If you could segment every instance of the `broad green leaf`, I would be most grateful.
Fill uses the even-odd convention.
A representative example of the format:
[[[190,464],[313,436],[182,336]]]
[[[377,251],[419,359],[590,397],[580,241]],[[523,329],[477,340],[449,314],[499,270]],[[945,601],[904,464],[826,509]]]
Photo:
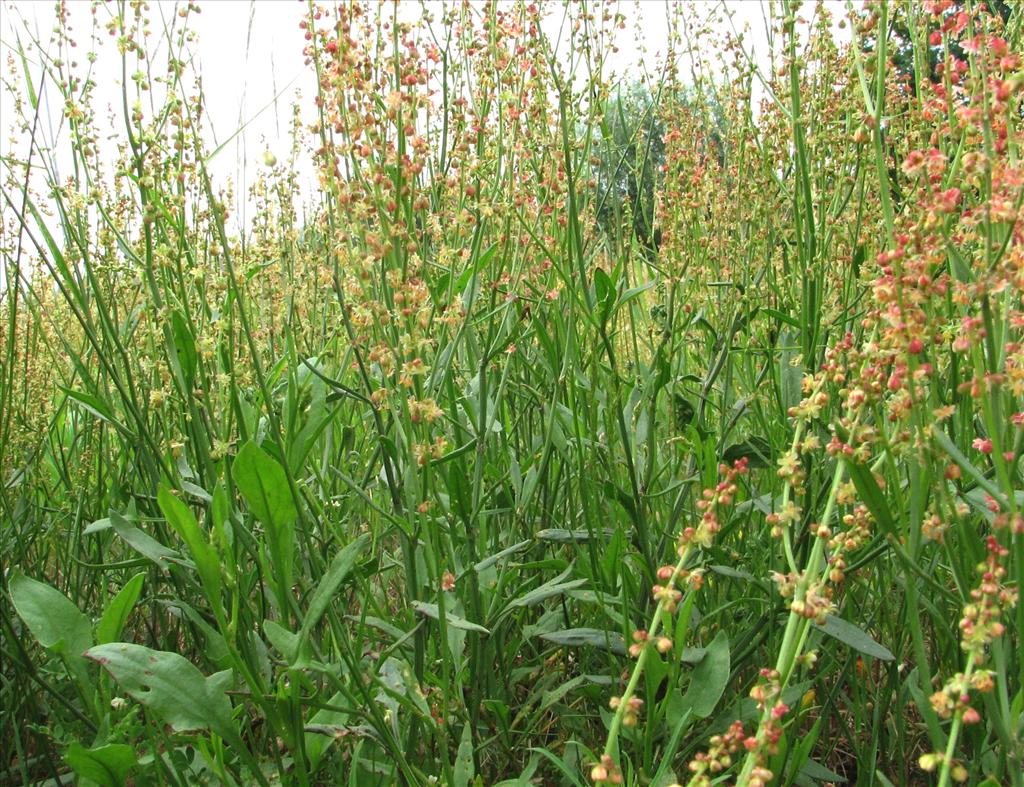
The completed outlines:
[[[804,366],[803,359],[797,360],[800,353],[800,338],[799,331],[790,329],[788,326],[780,331],[778,339],[779,359],[779,372],[781,403],[784,412],[798,404],[802,396],[802,380],[804,373]]]
[[[895,525],[894,520],[883,493],[871,470],[866,466],[851,462],[847,464],[847,469],[860,497],[872,515],[885,532],[893,532]]]
[[[392,713],[391,721],[394,729],[398,728],[398,713],[399,705],[403,705],[425,719],[430,717],[430,708],[421,689],[416,681],[411,668],[404,660],[389,657],[381,667],[378,677],[378,683],[382,690],[375,698],[386,706]]]
[[[194,561],[209,601],[213,605],[220,605],[221,577],[221,566],[215,551],[209,544],[205,534],[200,528],[191,510],[187,505],[172,494],[169,488],[161,484],[157,496],[160,509],[167,521],[186,545]]]
[[[301,667],[309,664],[310,654],[307,648],[301,647],[299,636],[287,629],[277,622],[268,619],[263,622],[264,633],[268,642],[281,654],[291,667]]]
[[[446,611],[445,618],[448,625],[458,629],[485,634],[491,634],[487,628]],[[434,603],[415,601],[412,605],[413,609],[418,613],[436,620],[440,619],[438,605]]]
[[[851,623],[835,616],[829,614],[824,625],[815,624],[815,628],[823,632],[856,650],[866,655],[885,661],[892,661],[894,657],[893,653],[879,643],[863,630]]]
[[[741,458],[747,458],[751,469],[768,467],[773,464],[775,453],[769,441],[760,436],[752,435],[743,441],[729,446],[723,453],[722,457],[724,462],[731,465]]]
[[[636,298],[644,292],[652,288],[657,285],[657,281],[653,280],[645,283],[625,290],[620,296],[616,304],[616,309],[630,301]]]
[[[848,780],[841,775],[834,772],[825,766],[813,759],[808,759],[800,768],[799,773],[818,782],[827,782],[836,784],[840,783],[844,783]]]
[[[182,490],[193,498],[207,504],[212,503],[212,496],[204,489],[197,484],[186,481],[182,481],[181,486]]]
[[[475,262],[471,262],[459,276],[455,283],[455,292],[460,292],[465,289],[474,273],[477,273],[485,268],[498,250],[498,244],[494,244],[477,258]]]
[[[122,516],[115,511],[111,511],[110,516],[111,525],[117,534],[136,551],[166,570],[169,562],[175,562],[184,563],[176,550],[165,546],[138,528],[132,525]]]
[[[234,531],[230,520],[231,514],[231,504],[224,482],[219,482],[213,492],[210,510],[213,529],[220,546],[222,552],[227,553],[233,545],[234,539]]]
[[[90,535],[107,530],[111,529],[111,522],[109,518],[101,518],[88,525],[82,532],[83,535]]]
[[[64,760],[79,778],[89,780],[103,787],[123,787],[131,770],[138,765],[138,761],[131,747],[125,744],[108,744],[90,749],[87,749],[77,742],[72,742],[64,754]]]
[[[409,636],[409,633],[393,625],[392,623],[377,617],[367,615],[363,616],[359,615],[346,615],[345,619],[357,624],[371,627],[389,636],[396,641],[401,640]]]
[[[276,529],[282,529],[292,524],[299,514],[292,496],[284,470],[280,464],[254,442],[248,441],[239,451],[232,465],[232,477],[251,511],[264,525]]]
[[[96,644],[104,644],[118,640],[129,615],[137,602],[142,589],[145,577],[145,573],[139,573],[132,577],[108,604],[96,626]]]
[[[614,303],[615,294],[615,288],[610,276],[601,268],[599,267],[594,269],[593,280],[595,293],[597,304],[599,308],[599,315],[602,324],[607,321]]]
[[[704,656],[694,669],[684,699],[683,705],[692,709],[693,715],[703,719],[710,715],[719,701],[727,685],[730,671],[730,651],[728,638],[725,632],[720,630],[705,650]]]
[[[280,582],[284,587],[279,590],[283,594],[290,588],[293,569],[292,564],[295,537],[293,525],[299,513],[290,490],[285,472],[281,465],[254,442],[249,441],[239,451],[232,465],[232,477],[251,511],[263,524],[267,530],[270,551]]]
[[[369,534],[362,534],[338,552],[327,569],[311,596],[298,636],[300,645],[308,639],[310,632],[326,611],[331,601],[346,578],[357,563],[370,540]]]
[[[9,580],[9,589],[14,608],[35,638],[42,646],[55,652],[70,660],[81,660],[83,654],[93,643],[91,622],[70,599],[51,586],[25,576],[18,571]]]
[[[305,744],[306,754],[310,761],[311,768],[315,770],[324,752],[330,744],[338,739],[336,733],[345,731],[344,725],[348,720],[348,714],[344,712],[321,707],[310,719],[306,727]],[[326,705],[337,707],[345,704],[345,695],[337,691],[330,699]]]
[[[729,566],[719,565],[709,565],[709,570],[722,576],[753,582],[758,582],[756,577],[746,571]]]
[[[190,387],[194,386],[198,360],[195,339],[184,317],[178,310],[171,312],[171,323],[172,333],[175,349],[185,382]]]
[[[567,694],[580,686],[591,682],[590,676],[586,675],[580,675],[563,682],[553,689],[544,691],[537,711],[543,711],[560,701]]]
[[[224,681],[222,676],[205,677],[192,663],[179,654],[153,650],[140,645],[125,643],[109,643],[90,648],[85,655],[106,669],[123,690],[178,732],[210,730],[233,743],[241,744],[232,717],[231,704],[222,687]]]
[[[536,532],[535,537],[540,540],[549,541],[560,543],[586,542],[594,538],[599,540],[612,538],[616,531],[608,530],[591,531],[583,530],[571,530],[560,528],[551,528],[542,530]]]
[[[114,414],[112,408],[105,402],[94,395],[58,386],[73,400],[94,416],[114,427],[123,434],[130,437],[131,433],[124,425],[120,423]]]
[[[577,647],[586,645],[606,649],[621,655],[626,653],[625,641],[621,635],[615,632],[589,628],[574,628],[540,634],[540,638],[561,646]]]
[[[531,540],[525,540],[504,549],[482,560],[474,565],[473,569],[478,573],[482,572],[496,564],[500,560],[524,549],[531,544]]]
[[[587,579],[581,579],[562,581],[571,574],[571,566],[557,576],[538,587],[513,600],[504,611],[509,612],[512,608],[531,606],[549,598],[553,597],[586,584]]]
[[[463,729],[453,770],[453,779],[454,787],[468,787],[475,773],[473,754],[472,731],[470,725],[466,724]]]

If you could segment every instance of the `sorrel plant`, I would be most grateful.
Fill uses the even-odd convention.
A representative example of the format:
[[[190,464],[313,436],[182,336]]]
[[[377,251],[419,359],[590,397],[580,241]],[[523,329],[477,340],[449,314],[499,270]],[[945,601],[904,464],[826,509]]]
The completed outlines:
[[[632,22],[656,9],[584,2],[563,6],[516,2],[296,5],[296,37],[317,90],[294,107],[288,151],[265,155],[246,195],[213,173],[202,85],[192,67],[194,5],[96,4],[83,35],[61,5],[51,39],[16,25],[4,33],[14,132],[3,163],[3,278],[0,371],[0,731],[3,783],[192,784],[866,784],[1024,784],[1024,511],[1024,308],[1022,12],[1011,3],[946,0],[766,5],[766,58],[714,6],[663,8],[670,50],[641,80],[611,79],[607,63]],[[117,70],[124,95],[110,118],[95,98],[101,69]],[[241,227],[232,212],[247,199],[255,218]],[[312,163],[318,182],[302,183],[301,163]]]

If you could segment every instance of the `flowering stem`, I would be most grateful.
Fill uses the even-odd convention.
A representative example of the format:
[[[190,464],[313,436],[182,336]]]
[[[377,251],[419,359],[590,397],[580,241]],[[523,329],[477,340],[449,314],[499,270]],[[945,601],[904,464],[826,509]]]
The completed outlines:
[[[948,741],[943,757],[939,779],[938,787],[949,787],[951,780],[951,766],[956,749],[960,732],[963,724],[963,711],[959,710],[955,715],[950,729]],[[975,656],[971,655],[968,660],[963,679],[965,683],[968,683],[976,665]]]
[[[778,674],[778,687],[779,697],[785,691],[805,644],[811,620],[791,609],[775,669]],[[743,768],[737,781],[738,787],[744,787],[748,784],[753,771],[758,764],[759,753],[766,739],[766,725],[771,721],[773,708],[766,701],[756,735],[758,746],[745,757]],[[803,601],[813,580],[819,572],[827,539],[815,536],[815,540],[803,580],[799,583],[794,594],[794,602]],[[834,512],[839,489],[845,473],[846,460],[840,455],[834,472],[828,499],[820,523],[826,526]]]
[[[638,682],[642,674],[651,648],[648,643],[640,652],[625,690],[615,711],[609,730],[608,736],[604,750],[604,756],[613,758],[624,717],[629,704],[629,700],[634,696]],[[649,641],[653,640],[659,630],[666,611],[666,598],[659,601],[653,614],[648,629]],[[671,588],[688,561],[693,550],[693,544],[688,544],[684,549],[675,566],[671,577],[665,585]]]

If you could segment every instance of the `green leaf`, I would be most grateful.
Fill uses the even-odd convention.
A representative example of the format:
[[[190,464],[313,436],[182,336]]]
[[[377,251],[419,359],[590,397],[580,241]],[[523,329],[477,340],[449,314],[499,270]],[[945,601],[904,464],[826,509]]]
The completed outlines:
[[[487,250],[483,252],[475,262],[469,264],[456,281],[454,289],[457,292],[464,290],[472,276],[485,268],[493,257],[497,250],[497,244],[492,244]]]
[[[132,577],[108,604],[96,627],[96,644],[102,644],[117,641],[120,637],[128,617],[138,600],[144,583],[145,573],[139,573]]]
[[[198,360],[195,339],[184,317],[178,310],[171,312],[171,325],[176,354],[181,367],[185,382],[190,388],[194,386]]]
[[[186,545],[195,563],[208,599],[215,608],[220,606],[221,580],[221,566],[216,552],[210,545],[204,533],[200,528],[191,510],[187,505],[172,494],[169,488],[161,483],[157,496],[160,509],[167,521]]]
[[[83,529],[82,535],[90,535],[107,530],[111,529],[111,522],[109,518],[102,518],[93,522]]]
[[[621,294],[616,304],[617,309],[626,303],[636,298],[644,292],[657,285],[657,281],[653,280],[643,284],[627,289]]]
[[[291,667],[302,667],[308,665],[311,655],[308,648],[303,648],[300,643],[299,635],[293,633],[275,621],[267,619],[263,624],[264,632],[267,640],[284,658]]]
[[[112,426],[126,436],[132,437],[132,433],[122,424],[118,420],[108,404],[94,395],[58,386],[70,398],[91,414]]]
[[[808,759],[801,767],[799,771],[800,774],[820,782],[844,783],[848,780],[841,775],[834,772],[825,766],[813,759]]]
[[[248,441],[239,451],[232,466],[232,476],[250,510],[265,526],[276,530],[283,529],[292,524],[299,514],[292,496],[284,470],[280,464],[253,441]]]
[[[728,464],[732,464],[742,458],[747,458],[751,469],[769,467],[773,462],[775,453],[769,441],[759,436],[751,436],[745,440],[729,446],[723,453],[723,461]]]
[[[893,653],[880,644],[864,631],[855,625],[833,615],[828,615],[824,625],[814,624],[816,628],[854,649],[866,655],[885,661],[891,661],[895,659]]]
[[[532,543],[530,540],[525,540],[504,549],[482,560],[473,566],[473,570],[480,573],[491,567],[504,558],[524,549]]]
[[[621,655],[627,652],[623,637],[616,632],[607,631],[590,628],[574,628],[540,634],[540,638],[561,646],[576,647],[587,645],[602,648]]]
[[[284,594],[291,585],[294,533],[293,525],[299,513],[291,493],[283,467],[254,442],[248,441],[239,451],[232,465],[232,477],[251,511],[263,524],[267,530],[271,555]]]
[[[23,69],[23,79],[26,86],[30,106],[35,111],[38,107],[38,97],[33,84],[28,62],[19,36],[16,35],[18,53]]]
[[[347,731],[343,725],[348,721],[348,713],[326,707],[320,709],[310,718],[309,723],[306,727],[305,744],[306,753],[310,761],[312,770],[315,771],[326,749],[334,742],[341,739],[336,733]],[[327,706],[337,707],[345,705],[345,695],[338,691],[328,701]]]
[[[64,760],[77,776],[95,783],[103,787],[121,787],[126,784],[128,773],[139,764],[131,747],[125,744],[108,744],[90,749],[87,749],[77,742],[72,742],[64,754]]]
[[[453,771],[453,781],[454,787],[468,787],[475,773],[473,757],[472,731],[470,725],[466,724],[463,729]]]
[[[457,280],[455,291],[462,291],[462,304],[465,311],[470,311],[478,296],[480,287],[480,279],[478,274],[486,268],[497,249],[497,244],[492,244],[475,262],[470,264]]]
[[[18,571],[9,580],[9,589],[14,608],[40,645],[57,653],[70,660],[81,660],[83,654],[93,643],[91,622],[70,599],[51,586],[25,576]]]
[[[848,472],[862,500],[879,525],[887,532],[893,532],[895,525],[892,515],[881,489],[870,468],[866,466],[850,462],[846,464]]]
[[[587,542],[592,538],[605,541],[615,535],[615,531],[606,529],[597,531],[577,530],[572,530],[560,528],[550,528],[541,530],[536,532],[535,537],[540,540],[549,541],[560,543]]]
[[[487,628],[446,611],[445,616],[448,625],[458,629],[480,633],[487,635],[491,633]],[[425,602],[416,601],[412,603],[412,607],[417,613],[436,620],[440,619],[438,604]]]
[[[610,277],[603,269],[598,267],[594,271],[593,276],[593,280],[596,298],[599,309],[600,318],[602,323],[606,322],[610,314],[614,302],[615,294],[615,288]]]
[[[322,617],[341,585],[359,560],[370,540],[369,534],[362,534],[337,553],[311,596],[299,634],[299,646],[307,640],[312,628]]]
[[[136,551],[162,568],[167,569],[169,562],[185,563],[177,551],[165,546],[138,528],[130,524],[125,518],[115,511],[111,511],[110,516],[111,525],[117,534]]]
[[[804,373],[804,366],[803,359],[797,361],[800,351],[800,332],[786,327],[780,331],[777,345],[780,352],[779,359],[779,374],[781,401],[783,412],[798,404],[802,396],[802,380]]]
[[[391,723],[394,730],[398,729],[398,709],[401,704],[423,718],[430,718],[430,709],[422,690],[417,683],[410,667],[406,661],[388,657],[381,667],[378,680],[381,691],[376,695],[376,699],[386,706],[392,713]]]
[[[559,575],[540,586],[513,600],[505,610],[509,611],[517,607],[531,606],[551,597],[559,595],[569,590],[577,588],[587,583],[587,579],[579,579],[562,582],[571,572],[571,567]]]
[[[231,704],[223,689],[223,673],[207,678],[188,660],[176,653],[152,650],[140,645],[125,643],[110,643],[90,648],[85,655],[100,664],[128,694],[178,732],[202,730],[210,730],[236,745],[242,745],[232,718]]]
[[[711,714],[722,696],[728,682],[730,670],[730,651],[728,637],[721,629],[705,650],[704,656],[694,669],[686,692],[684,696],[683,707],[691,708],[694,716],[705,718]]]

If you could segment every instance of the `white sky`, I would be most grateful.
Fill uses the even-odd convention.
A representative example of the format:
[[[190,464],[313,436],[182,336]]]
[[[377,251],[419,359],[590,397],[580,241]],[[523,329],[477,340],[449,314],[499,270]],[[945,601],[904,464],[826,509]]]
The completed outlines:
[[[207,101],[208,139],[212,146],[223,141],[248,120],[245,131],[230,143],[212,164],[216,178],[233,177],[241,215],[235,214],[244,227],[245,180],[251,179],[265,149],[281,155],[287,151],[291,106],[301,90],[305,118],[312,119],[313,73],[302,61],[303,33],[298,26],[308,6],[299,0],[200,0],[201,14],[191,16],[190,25],[199,36],[193,48]],[[654,65],[667,50],[666,5],[660,0],[623,0],[617,7],[627,16],[627,29],[618,33],[619,52],[609,60],[610,71],[629,80]],[[24,24],[46,43],[55,18],[53,0],[6,0],[0,22],[0,68],[5,69],[19,30],[24,43]],[[747,42],[762,63],[767,48],[765,16],[768,8],[759,0],[730,0],[724,3],[737,29],[750,28]],[[105,116],[107,104],[116,107],[120,99],[120,70],[115,61],[98,61],[95,72],[97,104]],[[78,40],[77,54],[81,59],[90,46],[90,1],[72,0],[68,3],[73,34]],[[12,101],[6,90],[0,91],[0,156],[9,152],[8,131],[12,122]],[[151,16],[156,20],[173,15],[175,4],[166,0],[151,0]],[[401,0],[400,10],[411,17],[420,13],[421,3]],[[723,3],[694,3],[700,16]],[[843,15],[843,3],[831,2],[836,20]],[[59,115],[59,101],[48,106],[49,115]],[[106,41],[104,48],[116,59],[116,49]],[[54,118],[44,118],[44,128],[54,128]],[[557,6],[552,15],[554,25],[562,18]],[[99,10],[100,19],[109,18],[109,9]],[[431,1],[432,10],[440,11],[440,3]]]

